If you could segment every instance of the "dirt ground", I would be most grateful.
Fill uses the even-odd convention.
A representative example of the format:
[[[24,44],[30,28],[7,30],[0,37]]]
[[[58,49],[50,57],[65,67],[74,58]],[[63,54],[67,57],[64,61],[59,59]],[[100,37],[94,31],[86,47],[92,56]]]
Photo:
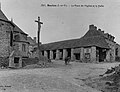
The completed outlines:
[[[106,70],[112,66],[116,66],[120,63],[104,63],[96,64],[88,63],[70,62],[70,64],[69,65],[65,65],[63,61],[53,61],[52,60],[53,64],[52,68],[45,68],[27,69],[1,69],[0,72],[0,92],[102,92],[100,88],[96,87],[98,86],[98,84],[93,82],[92,79],[96,79],[99,78],[99,75],[104,73]]]

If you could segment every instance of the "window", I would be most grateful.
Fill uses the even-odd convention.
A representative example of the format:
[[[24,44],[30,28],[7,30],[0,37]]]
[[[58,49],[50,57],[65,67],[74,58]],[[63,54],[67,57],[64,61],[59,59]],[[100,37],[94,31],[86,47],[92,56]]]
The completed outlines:
[[[10,35],[10,46],[13,46],[13,32],[11,30]]]
[[[118,56],[118,48],[116,48],[115,55]]]
[[[15,41],[20,41],[20,36],[19,35],[15,35],[14,38]]]
[[[22,51],[24,51],[25,53],[26,49],[26,45],[24,44],[22,44]]]
[[[19,57],[14,57],[14,63],[19,63]]]

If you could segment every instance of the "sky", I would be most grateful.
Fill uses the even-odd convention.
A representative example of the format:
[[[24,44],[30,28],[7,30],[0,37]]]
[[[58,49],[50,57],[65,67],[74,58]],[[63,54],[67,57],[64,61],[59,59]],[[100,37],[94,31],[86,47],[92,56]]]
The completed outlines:
[[[120,43],[120,0],[0,0],[1,4],[1,8],[2,10],[9,20],[13,19],[14,23],[15,23],[26,33],[30,36],[33,37],[37,36],[37,23],[34,21],[37,20],[37,17],[40,16],[41,20],[43,23],[42,28],[41,26],[40,41],[43,43],[47,43],[59,41],[63,40],[80,38],[81,37],[88,31],[89,25],[93,24],[102,30],[104,30],[106,34],[107,33],[111,34],[111,35],[115,36],[115,41],[118,43]],[[85,5],[97,5],[94,7],[88,7]],[[59,5],[64,5],[66,6],[47,6],[50,5]],[[78,7],[76,6],[75,5],[75,4],[79,6]],[[98,7],[100,5],[103,7]],[[83,6],[83,7],[81,6],[82,4]]]

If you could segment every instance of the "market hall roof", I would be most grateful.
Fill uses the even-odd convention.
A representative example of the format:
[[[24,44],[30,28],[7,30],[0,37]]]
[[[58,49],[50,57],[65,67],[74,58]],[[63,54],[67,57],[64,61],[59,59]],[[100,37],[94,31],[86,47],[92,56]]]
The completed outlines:
[[[82,37],[81,38],[68,40],[60,41],[46,44],[42,44],[40,48],[42,50],[54,50],[58,49],[71,48],[85,47],[92,46],[97,46],[97,47],[109,49],[108,43],[106,42],[104,34],[99,28],[97,31],[97,27],[93,25],[90,25],[89,28],[88,32]]]

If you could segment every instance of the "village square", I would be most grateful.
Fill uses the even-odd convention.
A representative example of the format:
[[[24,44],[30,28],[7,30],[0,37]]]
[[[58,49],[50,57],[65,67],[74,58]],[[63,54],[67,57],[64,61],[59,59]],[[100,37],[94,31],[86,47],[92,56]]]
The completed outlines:
[[[37,26],[36,36],[32,37],[18,26],[11,17],[10,19],[5,15],[4,11],[0,8],[0,92],[120,92],[120,55],[120,44],[115,41],[115,36],[98,27],[94,24],[85,25],[87,29],[86,33],[84,35],[74,39],[68,39],[59,41],[55,41],[47,43],[42,43],[41,39],[41,28],[45,26],[44,21],[40,21],[42,17],[39,16],[30,22],[34,22]]]

